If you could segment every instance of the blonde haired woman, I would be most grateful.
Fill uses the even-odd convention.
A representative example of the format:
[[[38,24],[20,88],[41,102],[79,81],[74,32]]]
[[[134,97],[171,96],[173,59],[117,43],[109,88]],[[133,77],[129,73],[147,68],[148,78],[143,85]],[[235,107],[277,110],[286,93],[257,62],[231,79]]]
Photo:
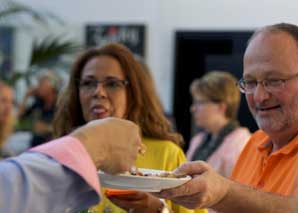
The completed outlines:
[[[222,71],[210,71],[202,77],[193,81],[190,87],[190,91],[193,98],[193,102],[191,109],[195,123],[198,127],[204,130],[193,137],[190,143],[190,147],[187,153],[188,160],[203,160],[209,163],[221,174],[226,177],[229,177],[241,151],[244,147],[250,136],[250,133],[248,129],[240,126],[237,117],[240,101],[240,93],[236,85],[237,79],[230,73]]]

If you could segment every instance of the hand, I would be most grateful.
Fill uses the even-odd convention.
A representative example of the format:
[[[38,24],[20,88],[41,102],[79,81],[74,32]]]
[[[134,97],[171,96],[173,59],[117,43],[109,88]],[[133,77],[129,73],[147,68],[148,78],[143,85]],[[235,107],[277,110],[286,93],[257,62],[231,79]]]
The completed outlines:
[[[102,170],[105,172],[113,174],[128,171],[135,162],[137,157],[139,147],[141,147],[141,141],[140,132],[138,126],[131,122],[126,120],[115,118],[108,118],[104,119],[96,120],[90,122],[87,124],[71,133],[71,136],[78,138],[82,143],[85,147],[88,153],[89,153],[97,168]]]
[[[133,208],[133,213],[147,213],[158,212],[158,211],[163,205],[163,203],[156,197],[155,197],[149,193],[141,192],[135,191],[137,192],[127,194],[107,196],[114,204],[127,211],[128,211]]]
[[[202,161],[195,161],[186,163],[177,168],[174,172],[177,174],[186,174],[192,176],[192,179],[186,183],[178,187],[171,189],[164,190],[159,193],[155,193],[155,195],[160,197],[174,201],[176,203],[184,206],[191,209],[201,208],[205,208],[213,206],[221,201],[227,194],[229,190],[231,181],[223,177],[218,174],[206,163]]]

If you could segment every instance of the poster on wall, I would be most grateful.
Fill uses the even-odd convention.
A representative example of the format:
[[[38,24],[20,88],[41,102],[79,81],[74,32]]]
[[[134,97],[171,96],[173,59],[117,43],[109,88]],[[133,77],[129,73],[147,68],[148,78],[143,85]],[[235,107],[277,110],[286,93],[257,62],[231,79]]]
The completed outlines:
[[[4,27],[0,27],[0,78],[6,78],[12,72],[13,66],[13,46],[14,38],[13,40],[14,29],[11,27],[6,27],[2,26]]]
[[[99,47],[104,45],[108,43],[114,42],[121,43],[127,47],[136,55],[144,59],[146,55],[146,29],[145,25],[139,24],[87,24],[85,32],[85,43],[87,47]]]

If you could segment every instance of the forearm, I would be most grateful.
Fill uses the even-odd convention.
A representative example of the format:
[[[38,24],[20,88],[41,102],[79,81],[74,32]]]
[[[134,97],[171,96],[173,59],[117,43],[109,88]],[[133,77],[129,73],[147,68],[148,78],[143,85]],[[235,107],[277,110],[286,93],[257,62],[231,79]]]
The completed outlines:
[[[219,203],[212,207],[215,211],[216,210],[220,212],[234,213],[232,212],[239,213],[237,212],[245,213],[249,213],[253,212],[258,213],[277,212],[275,213],[282,212],[280,213],[289,212],[298,212],[298,198],[294,197],[288,197],[280,196],[275,194],[263,192],[254,188],[242,185],[232,181],[229,181],[230,186],[229,190],[227,194]]]
[[[64,167],[56,161],[44,155],[37,153],[26,153],[18,157],[9,159],[0,163],[0,184],[1,188],[0,195],[0,212],[4,212],[8,213],[13,212],[22,212],[26,213],[37,212],[64,212],[68,209],[71,212],[80,210],[98,202],[98,196],[95,190],[88,185],[81,177],[70,170]]]

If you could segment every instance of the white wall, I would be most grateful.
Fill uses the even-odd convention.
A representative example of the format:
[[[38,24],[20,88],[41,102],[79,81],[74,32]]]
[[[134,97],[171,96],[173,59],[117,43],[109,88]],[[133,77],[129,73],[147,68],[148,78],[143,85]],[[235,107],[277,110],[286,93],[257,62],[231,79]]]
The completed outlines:
[[[174,39],[174,32],[177,30],[222,30],[253,29],[265,25],[280,22],[289,22],[298,24],[298,1],[292,0],[219,0],[87,0],[83,1],[77,0],[52,0],[48,1],[32,0],[17,0],[33,7],[49,10],[60,16],[73,26],[66,31],[72,31],[72,35],[83,42],[83,29],[84,24],[92,22],[129,23],[145,23],[148,27],[148,49],[147,53],[149,66],[151,67],[156,83],[159,92],[166,111],[171,112],[172,106],[173,73]]]

